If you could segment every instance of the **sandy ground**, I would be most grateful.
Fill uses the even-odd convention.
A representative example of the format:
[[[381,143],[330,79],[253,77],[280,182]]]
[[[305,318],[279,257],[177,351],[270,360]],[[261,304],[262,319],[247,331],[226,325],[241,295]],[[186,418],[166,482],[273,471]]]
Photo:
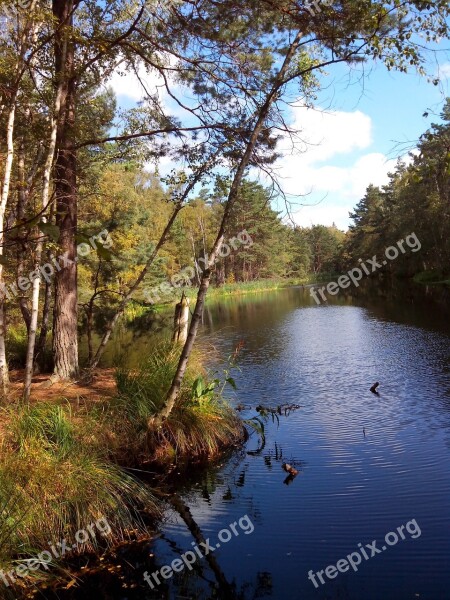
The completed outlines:
[[[66,399],[75,403],[94,403],[106,397],[111,397],[115,395],[116,391],[116,387],[113,368],[105,368],[96,371],[91,382],[87,383],[81,380],[78,382],[60,382],[54,383],[48,388],[50,374],[43,374],[35,376],[33,380],[30,401],[36,401],[45,400],[50,401],[55,400]],[[10,388],[9,398],[11,402],[18,401],[21,396],[23,388],[23,371],[14,371],[10,373],[10,379],[11,383]]]

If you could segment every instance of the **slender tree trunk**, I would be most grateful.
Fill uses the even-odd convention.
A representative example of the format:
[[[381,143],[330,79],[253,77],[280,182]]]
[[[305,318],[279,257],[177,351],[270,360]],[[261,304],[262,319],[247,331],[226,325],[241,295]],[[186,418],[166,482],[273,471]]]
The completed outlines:
[[[133,284],[128,291],[123,297],[116,312],[111,320],[108,324],[100,344],[93,359],[89,362],[91,370],[96,368],[105,350],[107,344],[119,319],[122,315],[132,296],[143,280],[154,261],[160,249],[165,242],[173,224],[178,214],[182,207],[182,203],[178,203],[175,208],[172,215],[167,224],[161,237],[150,256],[146,264]]]
[[[159,251],[164,244],[179,213],[182,208],[185,201],[198,182],[211,165],[211,161],[208,161],[200,168],[184,191],[181,197],[176,204],[172,214],[158,242],[142,270],[134,283],[129,290],[124,296],[116,312],[107,327],[100,344],[94,357],[89,364],[91,369],[96,368],[105,350],[107,344],[118,321],[132,297],[134,293],[144,279],[155,259]]]
[[[195,243],[193,234],[190,235],[190,236],[192,248],[194,265],[196,273],[197,283],[199,286],[201,281],[200,276],[200,272],[197,260],[196,254]]]
[[[100,261],[95,275],[94,292],[90,299],[88,303],[84,305],[87,321],[87,329],[88,351],[88,364],[90,365],[93,359],[94,354],[93,345],[94,314],[94,309],[96,297],[99,295],[98,286],[99,288],[99,278],[101,266]]]
[[[181,386],[195,341],[199,326],[201,322],[206,295],[210,284],[211,271],[219,254],[223,241],[226,227],[228,223],[231,211],[238,196],[241,184],[260,135],[271,108],[278,96],[285,80],[291,62],[299,46],[302,34],[298,32],[287,53],[282,66],[266,99],[259,112],[258,117],[244,153],[233,180],[218,233],[211,253],[209,257],[207,268],[204,270],[188,335],[180,357],[176,372],[166,398],[166,404],[156,419],[149,420],[149,427],[159,423],[170,415],[179,395]]]
[[[26,206],[28,202],[28,191],[25,182],[25,149],[23,138],[19,147],[17,164],[18,166],[18,180],[16,219],[18,223],[24,218]],[[24,243],[17,248],[17,284],[24,274],[25,268],[25,257],[27,253],[27,244]],[[31,314],[29,309],[27,297],[21,294],[18,298],[19,307],[27,329],[27,336],[29,333],[31,318]]]
[[[6,137],[6,144],[7,148],[3,182],[0,201],[0,259],[4,252],[4,227],[6,207],[9,195],[11,176],[14,154],[14,130],[16,107],[17,91],[12,99],[7,122]],[[4,295],[2,295],[0,302],[0,397],[5,397],[8,390],[9,380],[8,367],[6,353],[6,333]],[[3,265],[0,260],[0,287],[3,283]]]
[[[189,317],[189,299],[183,294],[181,300],[176,306],[175,310],[174,321],[174,328],[173,332],[172,341],[176,343],[185,343],[187,338],[188,331]]]
[[[32,288],[32,299],[31,316],[28,337],[23,395],[25,400],[29,399],[34,368],[35,360],[35,349],[39,310],[40,281],[40,277],[33,279]],[[51,176],[56,147],[58,122],[60,117],[61,101],[63,94],[63,82],[60,80],[57,85],[51,127],[49,146],[43,174],[42,208],[43,212],[49,204]],[[35,260],[34,269],[37,273],[41,265],[42,254],[43,250],[43,240],[41,234],[35,252]],[[67,51],[67,43],[64,44],[63,51],[63,60]],[[41,221],[46,222],[45,216]]]
[[[42,313],[41,327],[38,342],[36,346],[34,361],[35,365],[34,369],[35,371],[44,369],[44,358],[45,350],[50,318],[50,310],[52,291],[52,284],[46,280],[45,286],[44,301]]]
[[[90,305],[87,311],[87,328],[88,350],[88,364],[90,364],[93,359],[93,341],[92,337],[93,329],[93,307],[94,306]]]
[[[23,71],[21,71],[28,41],[30,27],[27,24],[23,29],[20,38],[20,48],[19,57],[15,71],[15,80],[13,84],[13,91],[11,97],[6,129],[6,157],[4,169],[4,176],[0,199],[0,259],[3,255],[5,214],[9,195],[11,176],[14,157],[14,130],[19,86]],[[6,323],[5,316],[4,295],[0,293],[0,397],[5,397],[7,393],[9,382],[8,367],[6,353],[6,344],[5,340],[6,332]],[[0,289],[3,289],[3,266],[0,260]],[[30,14],[34,11],[36,0],[32,0],[31,4],[29,8]]]
[[[55,47],[55,71],[57,82],[62,87],[60,112],[57,129],[57,154],[55,171],[56,224],[59,228],[59,245],[63,260],[55,275],[54,321],[53,337],[54,373],[52,380],[66,380],[76,378],[78,374],[78,326],[76,234],[77,228],[77,157],[73,142],[75,119],[74,43],[70,38],[72,34],[74,0],[53,0],[53,13],[56,22]]]
[[[93,348],[93,335],[94,318],[93,320],[94,312],[94,306],[95,298],[97,294],[94,294],[88,303],[84,305],[86,315],[87,329],[88,353],[88,364],[92,363],[94,353]]]
[[[23,395],[24,400],[28,401],[30,395],[34,363],[34,352],[37,328],[38,321],[39,305],[40,278],[36,277],[33,281],[32,288],[32,300],[31,317],[28,338],[26,358]],[[43,247],[42,235],[41,235],[35,251],[35,259],[34,270],[38,270],[40,266]]]

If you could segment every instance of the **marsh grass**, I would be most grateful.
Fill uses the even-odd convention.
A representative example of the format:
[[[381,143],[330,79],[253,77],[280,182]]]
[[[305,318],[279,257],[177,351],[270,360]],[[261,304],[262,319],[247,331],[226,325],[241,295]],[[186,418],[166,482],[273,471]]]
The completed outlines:
[[[95,551],[111,547],[119,542],[147,532],[141,516],[143,510],[151,517],[159,516],[160,509],[149,487],[135,479],[120,467],[108,461],[92,447],[85,443],[83,434],[79,434],[69,406],[41,403],[7,410],[9,427],[0,451],[0,567],[6,569],[18,561],[35,556],[49,547],[49,541],[56,543],[65,538],[74,544],[76,533],[102,518],[106,519],[111,528],[111,534],[91,536],[82,547],[82,551]],[[35,577],[46,577],[45,570],[35,572]]]
[[[116,374],[118,396],[94,404],[74,407],[67,401],[11,405],[0,410],[0,425],[3,431],[0,447],[0,570],[9,571],[19,563],[49,549],[49,543],[57,543],[64,539],[73,545],[76,533],[102,518],[106,519],[111,528],[111,534],[90,536],[87,542],[74,550],[93,551],[106,550],[121,541],[147,535],[144,519],[154,519],[161,515],[161,506],[148,486],[131,476],[123,467],[152,462],[164,466],[184,461],[216,457],[221,450],[237,444],[244,438],[243,423],[222,396],[225,383],[219,385],[203,368],[201,358],[206,352],[211,356],[211,349],[196,350],[183,383],[179,399],[173,411],[157,431],[149,430],[149,422],[162,408],[178,362],[180,347],[164,342],[144,360],[138,369],[130,370],[119,368]],[[55,560],[51,576],[64,574],[64,560]],[[49,576],[49,572],[41,569],[29,574],[37,582]]]
[[[116,377],[119,396],[113,401],[112,412],[126,417],[126,424],[122,420],[122,425],[129,428],[130,432],[134,432],[137,445],[144,452],[153,453],[156,460],[162,462],[171,461],[188,456],[192,459],[215,456],[223,448],[235,444],[242,439],[243,429],[241,421],[223,397],[220,391],[215,391],[201,398],[196,398],[193,389],[194,383],[200,374],[205,379],[207,375],[201,361],[202,350],[197,349],[191,358],[182,386],[180,395],[173,411],[156,432],[149,431],[148,422],[163,408],[166,395],[169,389],[178,363],[180,348],[167,342],[151,352],[136,370],[118,369]]]

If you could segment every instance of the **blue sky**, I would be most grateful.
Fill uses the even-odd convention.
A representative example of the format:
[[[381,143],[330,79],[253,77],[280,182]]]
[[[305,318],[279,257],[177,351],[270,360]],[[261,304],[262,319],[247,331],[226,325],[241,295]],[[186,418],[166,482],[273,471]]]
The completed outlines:
[[[450,64],[442,56],[441,67],[433,66],[432,73],[440,76],[440,83],[437,87],[415,73],[404,74],[388,71],[381,65],[368,69],[363,82],[356,72],[349,81],[348,72],[344,67],[331,68],[327,77],[323,78],[326,88],[319,98],[319,106],[325,109],[325,114],[320,118],[304,108],[296,109],[298,127],[306,131],[306,137],[321,145],[310,148],[299,156],[289,156],[283,160],[280,174],[283,178],[283,188],[290,193],[301,192],[309,194],[302,199],[295,199],[296,204],[293,208],[295,222],[303,226],[314,224],[335,224],[344,231],[349,224],[348,213],[364,194],[365,189],[370,183],[381,185],[387,182],[387,174],[394,169],[398,157],[407,155],[408,151],[413,148],[420,135],[434,122],[440,122],[439,115],[449,91]],[[421,115],[426,112],[430,113],[427,119]]]
[[[363,195],[368,184],[382,185],[387,182],[387,173],[394,169],[397,158],[405,155],[432,122],[437,122],[446,97],[450,92],[450,51],[439,54],[440,67],[433,63],[429,69],[432,75],[440,76],[440,85],[436,87],[415,73],[403,74],[387,71],[381,64],[366,68],[364,79],[355,71],[349,79],[347,66],[331,66],[328,74],[322,78],[323,88],[317,103],[317,110],[311,110],[300,105],[292,109],[291,117],[299,131],[299,140],[294,151],[287,140],[280,144],[285,154],[277,163],[276,168],[280,183],[292,203],[290,208],[295,222],[303,227],[315,224],[336,225],[345,231],[349,223],[348,214]],[[122,106],[131,106],[144,95],[137,79],[129,74],[124,77],[114,76],[111,83]],[[144,72],[140,74],[149,89],[158,85],[158,78]],[[173,108],[173,102],[162,93],[162,101]],[[161,173],[172,168],[170,163],[162,163]],[[279,201],[274,207],[284,210],[284,203]],[[428,118],[422,116],[427,110]]]

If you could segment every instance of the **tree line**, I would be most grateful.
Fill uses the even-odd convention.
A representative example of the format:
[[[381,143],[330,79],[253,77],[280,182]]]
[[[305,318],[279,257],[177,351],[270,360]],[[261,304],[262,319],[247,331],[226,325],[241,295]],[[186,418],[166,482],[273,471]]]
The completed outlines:
[[[414,276],[423,280],[446,280],[450,272],[450,102],[448,98],[441,115],[441,122],[430,127],[420,138],[415,151],[409,155],[409,164],[399,160],[394,172],[390,174],[388,185],[381,187],[369,186],[364,197],[357,205],[351,216],[352,221],[344,249],[345,255],[346,263],[375,254],[382,255],[385,248],[412,233],[420,240],[421,248],[419,252],[408,254],[400,260],[388,263],[384,270],[396,275],[408,277]]]
[[[116,298],[116,311],[105,325],[101,345],[91,354],[90,367],[96,366],[115,326],[132,298],[142,292],[143,284],[161,268],[176,269],[188,252],[199,256],[208,246],[208,264],[198,278],[198,294],[189,331],[161,418],[168,416],[177,397],[201,318],[204,301],[212,277],[252,279],[295,268],[317,272],[336,267],[328,251],[339,242],[340,233],[313,227],[311,231],[287,230],[267,205],[267,192],[248,180],[249,169],[258,170],[274,180],[278,138],[295,133],[286,118],[285,102],[294,94],[307,106],[313,104],[325,68],[340,63],[350,66],[369,61],[382,61],[388,69],[404,71],[413,68],[424,74],[428,46],[447,36],[449,7],[446,0],[393,2],[352,0],[329,2],[313,16],[299,0],[250,0],[242,4],[233,0],[141,3],[127,0],[50,0],[30,0],[28,7],[14,3],[14,14],[8,13],[0,39],[0,151],[2,155],[0,211],[0,289],[15,281],[19,293],[10,298],[3,292],[0,309],[0,378],[3,395],[8,389],[7,329],[15,310],[19,312],[27,331],[24,395],[28,397],[37,358],[49,337],[52,345],[53,380],[76,378],[79,374],[78,344],[80,308],[88,321],[99,298]],[[128,110],[118,107],[113,92],[104,85],[113,74],[123,72],[142,73],[142,69],[151,75],[157,74],[165,91],[178,108],[174,117],[154,89],[146,89],[142,103]],[[248,219],[257,239],[256,254],[231,257],[218,275],[211,272],[226,236]],[[162,185],[142,170],[142,165],[167,158],[181,166]],[[90,239],[105,230],[115,237],[113,249],[97,240],[95,252],[81,256]],[[56,265],[51,278],[38,276],[44,264]],[[198,196],[198,186],[214,191],[217,197]],[[302,261],[289,261],[287,255],[294,251]],[[265,234],[269,242],[267,247],[257,240]],[[303,257],[306,250],[311,251],[309,261]],[[154,236],[147,236],[150,222]]]

